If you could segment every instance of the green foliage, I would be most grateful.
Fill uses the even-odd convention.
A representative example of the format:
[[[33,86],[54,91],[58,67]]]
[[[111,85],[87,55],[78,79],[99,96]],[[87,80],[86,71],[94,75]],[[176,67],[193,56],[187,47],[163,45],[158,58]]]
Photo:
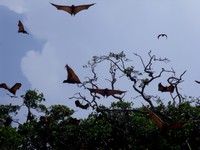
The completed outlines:
[[[122,52],[117,54],[111,53],[107,56],[94,56],[91,62],[90,61],[86,67],[90,66],[94,77],[85,82],[80,87],[86,88],[89,83],[93,87],[99,87],[96,83],[97,79],[97,75],[95,71],[97,64],[106,60],[107,61],[111,62],[111,66],[110,71],[112,79],[110,81],[112,89],[115,89],[116,75],[117,70],[130,79],[131,83],[133,80],[133,89],[149,104],[148,108],[152,110],[167,126],[173,125],[175,123],[179,122],[183,124],[183,126],[179,128],[170,129],[166,132],[163,132],[148,113],[146,107],[134,108],[132,102],[125,102],[124,97],[112,96],[120,101],[114,102],[108,107],[99,104],[95,101],[101,97],[91,94],[92,100],[95,104],[93,106],[88,99],[80,93],[78,98],[90,104],[94,110],[86,119],[79,119],[72,117],[75,111],[64,105],[59,105],[55,104],[48,108],[43,103],[45,100],[43,93],[40,93],[36,90],[27,90],[25,94],[21,96],[23,100],[23,106],[11,105],[0,105],[0,149],[27,149],[31,150],[35,149],[42,150],[50,149],[55,150],[62,150],[67,149],[74,150],[87,149],[91,150],[96,149],[102,150],[106,149],[113,150],[118,149],[122,150],[129,149],[141,150],[146,149],[150,150],[159,149],[163,150],[167,149],[171,150],[190,149],[200,149],[199,142],[200,144],[200,116],[199,101],[194,106],[194,100],[190,100],[182,97],[178,90],[177,85],[182,82],[181,78],[184,73],[179,78],[175,77],[169,77],[170,81],[175,81],[176,97],[171,94],[172,100],[166,105],[162,102],[161,98],[151,95],[146,94],[145,91],[146,87],[154,80],[160,77],[164,71],[174,73],[174,70],[166,70],[162,68],[160,73],[156,74],[152,68],[153,61],[166,61],[166,59],[156,59],[156,57],[149,52],[150,61],[146,65],[141,56],[136,54],[140,59],[144,68],[142,71],[135,70],[134,66],[126,66],[125,62],[129,61],[124,53]],[[17,114],[22,107],[26,107],[28,110],[26,122],[22,123],[17,127],[12,127],[12,122],[17,120],[10,114]],[[152,104],[153,97],[156,101],[157,107]],[[144,79],[140,76],[144,74]],[[178,96],[179,103],[176,102]]]

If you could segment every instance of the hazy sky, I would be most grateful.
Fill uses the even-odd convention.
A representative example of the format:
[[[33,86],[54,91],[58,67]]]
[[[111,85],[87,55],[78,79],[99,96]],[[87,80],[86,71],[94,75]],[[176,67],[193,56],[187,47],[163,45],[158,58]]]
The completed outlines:
[[[0,82],[4,82],[11,86],[16,82],[21,82],[22,86],[17,95],[23,94],[27,89],[36,89],[43,92],[48,106],[55,104],[64,104],[76,110],[76,116],[80,117],[89,112],[78,108],[74,105],[74,100],[68,99],[81,90],[75,85],[63,84],[62,82],[68,77],[64,66],[67,64],[79,75],[82,82],[86,76],[90,75],[90,71],[81,67],[85,64],[95,55],[106,55],[110,52],[119,52],[124,51],[126,55],[134,60],[133,65],[138,65],[142,63],[132,53],[137,53],[146,58],[149,50],[158,57],[165,57],[170,58],[171,62],[162,66],[168,68],[173,67],[176,71],[178,76],[186,70],[187,71],[183,78],[185,82],[181,83],[180,92],[187,95],[199,96],[200,87],[193,80],[200,80],[199,62],[200,48],[200,0],[136,0],[80,0],[71,0],[67,1],[59,0],[53,0],[49,1],[45,0],[0,0],[0,65],[1,69],[0,78]],[[63,11],[58,10],[50,4],[50,2],[62,5],[78,5],[96,3],[87,10],[80,12],[74,17]],[[131,99],[138,95],[131,89],[131,85],[127,85],[122,82],[117,89],[126,90],[130,93],[125,96],[127,101],[132,101],[137,105],[145,102],[141,99]],[[6,94],[6,90],[0,89],[0,104],[5,104],[10,103],[21,104],[20,99],[10,99]],[[18,27],[18,20],[22,21],[26,30],[31,34],[29,35],[21,34],[17,33]],[[111,77],[104,74],[108,68],[99,66],[99,78],[105,79]],[[167,82],[158,80],[155,84],[156,87],[151,87],[150,91],[162,97],[167,95],[157,91],[157,82]],[[159,41],[156,36],[161,33],[166,33],[169,39],[161,38]],[[110,103],[113,99],[109,98],[99,100],[99,103]],[[82,91],[87,95],[89,91]],[[108,85],[105,80],[105,87]]]

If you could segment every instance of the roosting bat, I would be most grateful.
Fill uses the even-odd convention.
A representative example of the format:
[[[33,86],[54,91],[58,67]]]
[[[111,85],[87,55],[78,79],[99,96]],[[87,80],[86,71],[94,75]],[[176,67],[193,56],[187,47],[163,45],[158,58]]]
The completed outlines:
[[[1,83],[0,86],[0,88],[3,88],[7,90],[14,95],[15,95],[17,90],[20,88],[22,84],[21,83],[17,83],[12,87],[11,88],[6,85],[5,83]]]
[[[173,124],[169,124],[160,119],[155,113],[146,107],[145,107],[149,114],[152,119],[153,119],[160,129],[162,133],[166,133],[171,129],[178,129],[182,127],[185,123],[186,122],[177,122]]]
[[[160,82],[158,85],[158,91],[164,92],[168,92],[173,93],[175,87],[173,85],[167,86],[163,86]]]
[[[82,109],[86,109],[90,106],[89,105],[88,103],[84,105],[81,104],[79,100],[76,100],[75,103],[76,106],[82,108]]]
[[[76,84],[74,83],[78,84],[81,83],[78,77],[74,72],[72,69],[72,67],[71,69],[68,65],[64,66],[66,67],[68,73],[68,77],[67,80],[64,80],[63,83],[67,83]]]
[[[85,5],[81,5],[77,6],[73,5],[70,6],[58,5],[52,3],[50,3],[58,9],[58,10],[62,10],[68,12],[70,14],[75,16],[77,13],[83,10],[85,10],[89,8],[91,6],[95,4],[96,3]]]
[[[86,88],[92,93],[96,93],[100,94],[105,97],[106,96],[107,97],[111,95],[120,94],[120,95],[126,92],[126,91],[115,90],[107,89],[108,88],[102,89],[96,89]]]
[[[160,37],[164,37],[165,36],[167,40],[167,35],[165,34],[159,34],[157,37],[158,40]]]
[[[25,30],[23,25],[21,21],[19,19],[18,26],[18,32],[21,33],[27,34],[29,33]]]

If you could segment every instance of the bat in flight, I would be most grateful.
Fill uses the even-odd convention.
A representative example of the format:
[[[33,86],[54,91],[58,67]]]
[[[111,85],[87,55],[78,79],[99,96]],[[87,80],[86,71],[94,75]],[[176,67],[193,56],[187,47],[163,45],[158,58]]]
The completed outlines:
[[[146,107],[145,107],[148,112],[150,116],[158,126],[160,129],[162,133],[166,133],[171,129],[179,129],[186,123],[184,122],[177,122],[173,124],[169,124],[160,119],[155,113]]]
[[[78,84],[81,83],[78,77],[74,72],[72,69],[73,68],[70,68],[67,64],[65,67],[67,70],[68,75],[67,80],[64,80],[63,83],[67,83],[76,84],[74,83]]]
[[[200,81],[195,80],[196,83],[200,84]]]
[[[85,104],[86,105],[81,104],[79,100],[76,100],[75,103],[76,106],[82,108],[83,109],[87,109],[89,107],[89,103]]]
[[[126,91],[115,90],[104,88],[106,89],[96,89],[86,88],[92,93],[97,93],[105,97],[106,96],[107,97],[111,95],[120,94],[120,95],[126,92]]]
[[[22,84],[21,83],[17,83],[12,87],[11,88],[6,85],[5,83],[1,83],[0,86],[0,88],[3,88],[7,90],[14,95],[15,95],[17,90],[20,88]]]
[[[21,21],[19,19],[18,26],[18,33],[30,34],[24,29],[24,27]]]
[[[168,92],[173,93],[175,87],[173,85],[167,86],[163,86],[160,82],[158,85],[158,91],[164,92]]]
[[[157,37],[158,40],[160,37],[166,37],[167,40],[167,35],[165,34],[159,34]]]
[[[51,3],[50,4],[54,6],[59,10],[62,10],[68,12],[70,14],[75,16],[77,13],[83,10],[85,10],[89,8],[91,6],[95,4],[96,3],[91,4],[83,5],[74,6],[76,5],[66,6],[62,5],[58,5]]]

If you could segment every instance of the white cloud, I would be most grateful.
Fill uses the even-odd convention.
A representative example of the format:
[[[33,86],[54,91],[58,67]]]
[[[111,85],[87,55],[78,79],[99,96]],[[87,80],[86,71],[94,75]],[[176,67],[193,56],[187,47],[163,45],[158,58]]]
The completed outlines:
[[[0,6],[1,5],[8,7],[10,10],[20,14],[24,13],[28,10],[27,9],[25,5],[24,0],[1,0],[0,2]]]
[[[128,51],[128,57],[135,57],[130,55],[136,51],[144,57],[150,49],[159,57],[167,57],[176,65],[174,69],[178,68],[181,73],[185,67],[191,66],[187,64],[184,66],[182,65],[189,55],[195,55],[195,50],[189,51],[190,47],[192,50],[194,43],[197,47],[199,45],[189,37],[183,35],[196,32],[197,26],[200,23],[196,17],[191,17],[190,11],[187,10],[187,18],[184,17],[185,5],[181,4],[181,11],[177,13],[178,2],[174,6],[174,2],[170,1],[163,3],[159,2],[159,4],[146,1],[145,2],[139,1],[141,2],[128,1],[128,4],[117,1],[114,3],[110,1],[108,6],[106,1],[99,2],[88,10],[74,17],[62,11],[57,10],[46,1],[43,1],[41,5],[37,5],[40,1],[35,0],[34,2],[26,2],[26,7],[29,11],[26,14],[26,22],[33,35],[40,39],[44,39],[48,42],[39,50],[34,50],[28,51],[22,60],[21,65],[23,73],[31,84],[33,88],[36,88],[47,94],[47,101],[49,97],[53,104],[57,98],[57,102],[69,103],[74,107],[73,100],[69,101],[68,98],[78,91],[77,90],[76,86],[68,85],[63,85],[62,82],[66,77],[66,71],[64,67],[67,62],[79,74],[84,77],[85,73],[82,69],[82,65],[86,63],[93,55],[99,55],[108,54],[110,50],[113,52]],[[166,31],[168,35],[168,40],[157,40],[156,38],[158,33]],[[25,4],[20,4],[15,7],[15,12],[20,5],[21,7]],[[192,11],[192,15],[197,12],[197,7]],[[181,56],[180,51],[184,51],[185,54]],[[191,27],[196,27],[191,32],[190,31]],[[13,7],[18,4],[14,4],[8,7]],[[187,19],[189,18],[190,23],[187,24]],[[191,56],[190,60],[196,57]],[[101,77],[105,78],[104,73]],[[6,4],[6,0],[2,1]],[[186,41],[190,41],[190,43],[184,42]],[[121,85],[125,87],[127,85]],[[101,73],[105,71],[104,69]]]

